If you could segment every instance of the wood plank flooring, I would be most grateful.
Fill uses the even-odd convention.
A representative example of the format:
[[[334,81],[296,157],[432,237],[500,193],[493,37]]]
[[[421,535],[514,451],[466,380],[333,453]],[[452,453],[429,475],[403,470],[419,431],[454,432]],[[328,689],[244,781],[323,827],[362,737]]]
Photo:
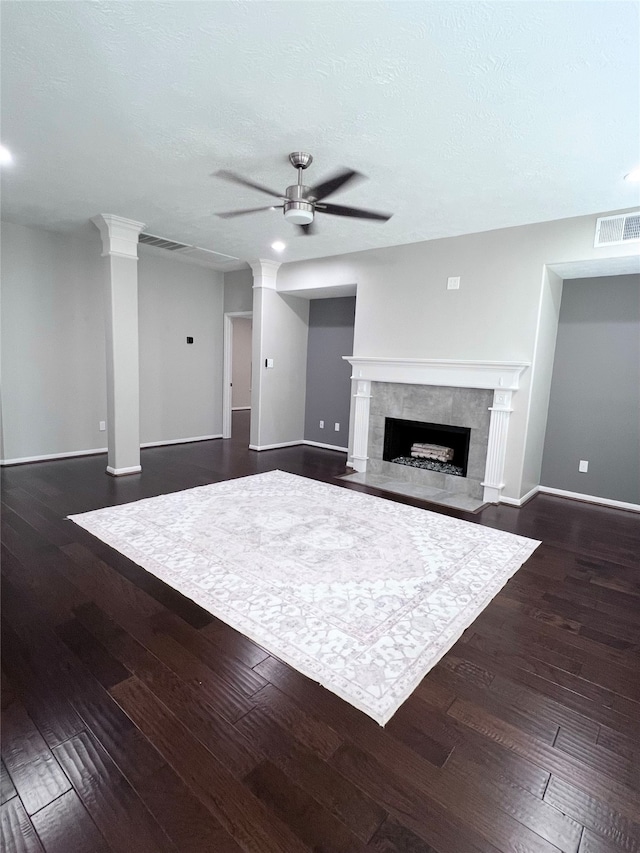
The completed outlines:
[[[235,413],[233,439],[143,450],[143,475],[114,480],[104,474],[105,456],[88,457],[7,468],[3,471],[1,849],[7,853],[159,853],[309,853],[640,853],[640,517],[635,514],[539,495],[523,508],[489,507],[474,516],[398,497],[392,499],[543,540],[538,549],[384,728],[269,654],[68,520],[67,515],[276,468],[375,494],[380,492],[334,479],[344,471],[344,455],[308,446],[258,453],[247,451],[247,413]]]

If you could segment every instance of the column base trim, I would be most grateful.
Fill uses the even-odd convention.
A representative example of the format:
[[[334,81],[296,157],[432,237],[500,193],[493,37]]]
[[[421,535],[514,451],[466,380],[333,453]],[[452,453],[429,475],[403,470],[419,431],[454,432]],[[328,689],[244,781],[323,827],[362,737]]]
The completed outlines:
[[[139,464],[138,466],[133,466],[122,468],[117,469],[107,465],[106,473],[113,477],[125,476],[142,472],[142,468]]]
[[[496,504],[500,502],[501,492],[504,487],[504,484],[496,485],[492,485],[484,483],[480,483],[484,487],[483,500],[486,503]]]

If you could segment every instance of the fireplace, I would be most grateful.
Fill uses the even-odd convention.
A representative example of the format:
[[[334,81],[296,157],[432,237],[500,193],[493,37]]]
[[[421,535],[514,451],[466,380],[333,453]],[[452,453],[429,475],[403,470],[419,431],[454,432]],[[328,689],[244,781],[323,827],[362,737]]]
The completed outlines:
[[[424,482],[433,487],[466,494],[490,502],[498,502],[505,484],[504,480],[508,430],[513,398],[519,387],[520,375],[531,366],[524,362],[502,362],[345,356],[353,368],[352,379],[354,395],[349,456],[356,473],[382,474],[394,479],[399,471],[411,483]],[[466,476],[462,477],[395,464],[383,459],[385,417],[469,427],[471,431]]]
[[[467,475],[471,429],[464,427],[387,417],[386,416],[382,459],[388,462],[463,477]]]

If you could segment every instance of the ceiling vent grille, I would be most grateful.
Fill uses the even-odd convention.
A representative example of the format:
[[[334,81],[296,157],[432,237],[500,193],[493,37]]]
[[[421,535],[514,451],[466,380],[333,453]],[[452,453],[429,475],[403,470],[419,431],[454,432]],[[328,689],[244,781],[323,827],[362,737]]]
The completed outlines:
[[[140,233],[138,239],[140,243],[168,250],[170,251],[183,250],[190,248],[187,244],[183,244],[153,235],[144,233]]]
[[[145,233],[139,233],[138,243],[150,246],[154,248],[162,249],[212,264],[219,266],[223,266],[227,264],[233,264],[239,260],[237,257],[218,252],[193,245],[185,244],[174,241],[154,235]]]
[[[597,247],[607,246],[625,243],[631,241],[640,240],[640,211],[631,213],[599,218],[596,223],[594,246]]]

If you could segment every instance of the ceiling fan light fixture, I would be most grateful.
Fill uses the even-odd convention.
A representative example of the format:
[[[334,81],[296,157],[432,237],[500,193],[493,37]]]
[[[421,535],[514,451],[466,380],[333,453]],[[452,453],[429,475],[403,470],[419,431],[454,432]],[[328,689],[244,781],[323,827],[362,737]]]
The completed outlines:
[[[291,201],[284,204],[284,215],[285,219],[293,224],[300,225],[307,225],[313,222],[314,216],[314,209],[312,204],[308,202],[298,201]]]

